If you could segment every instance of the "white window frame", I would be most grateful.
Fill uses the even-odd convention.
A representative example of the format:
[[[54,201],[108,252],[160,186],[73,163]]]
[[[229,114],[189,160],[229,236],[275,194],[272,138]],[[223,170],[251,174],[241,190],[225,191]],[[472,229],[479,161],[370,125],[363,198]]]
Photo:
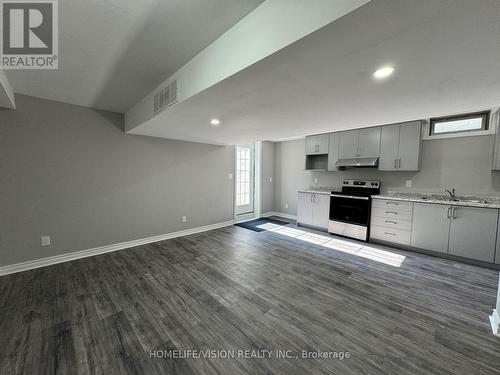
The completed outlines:
[[[497,108],[474,112],[479,113],[483,112],[490,111],[489,124],[488,129],[484,130],[470,131],[466,131],[451,133],[434,134],[430,134],[431,121],[429,118],[425,123],[423,133],[423,140],[433,140],[440,139],[457,138],[475,136],[483,136],[494,135],[496,132],[496,128],[498,120],[499,109]],[[446,116],[449,117],[460,116],[461,114]],[[462,115],[466,116],[468,113],[463,113]]]

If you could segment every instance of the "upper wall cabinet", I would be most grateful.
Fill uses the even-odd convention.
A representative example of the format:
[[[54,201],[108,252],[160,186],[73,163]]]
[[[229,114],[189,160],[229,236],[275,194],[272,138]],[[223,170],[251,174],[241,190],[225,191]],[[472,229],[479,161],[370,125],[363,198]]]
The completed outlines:
[[[500,129],[500,111],[497,111],[494,116],[494,121],[492,125],[493,126],[495,127],[495,139],[493,157],[492,170],[500,170],[500,133],[499,135]]]
[[[328,154],[329,150],[329,134],[318,135],[310,136],[306,137],[306,155],[315,155]]]
[[[329,144],[328,163],[328,171],[334,171],[338,170],[336,166],[336,164],[339,159],[340,134],[341,133],[331,133],[330,136]]]
[[[371,128],[356,130],[341,132],[340,134],[339,155],[339,159],[368,158],[372,158],[379,157],[380,145],[381,129],[378,127],[374,128]]]
[[[418,171],[420,168],[420,155],[422,140],[422,121],[414,121],[401,124],[383,126],[381,132],[379,170],[390,171]]]

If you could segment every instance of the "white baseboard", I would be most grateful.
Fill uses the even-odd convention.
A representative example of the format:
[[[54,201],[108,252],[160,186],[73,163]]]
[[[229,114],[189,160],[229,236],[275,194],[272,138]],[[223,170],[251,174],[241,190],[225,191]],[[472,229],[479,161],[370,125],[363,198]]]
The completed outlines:
[[[489,317],[493,332],[494,335],[500,337],[500,316],[498,310],[494,309],[492,315],[490,316]]]
[[[261,213],[260,217],[264,217],[277,216],[293,220],[297,220],[297,216],[295,215],[287,214],[282,212],[270,211],[272,212]]]
[[[189,235],[216,229],[232,225],[234,224],[234,220],[218,223],[175,232],[125,242],[74,252],[15,264],[6,266],[0,267],[0,276],[2,276],[10,274],[70,261],[106,253],[125,249],[146,244]]]

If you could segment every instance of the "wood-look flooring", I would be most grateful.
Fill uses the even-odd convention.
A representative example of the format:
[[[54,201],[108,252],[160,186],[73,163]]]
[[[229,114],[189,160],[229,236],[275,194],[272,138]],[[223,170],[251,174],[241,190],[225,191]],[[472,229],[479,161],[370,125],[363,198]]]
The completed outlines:
[[[500,340],[492,335],[488,320],[495,303],[498,272],[449,260],[376,246],[391,253],[406,257],[400,267],[350,253],[348,244],[341,251],[271,232],[256,232],[233,226],[7,276],[0,277],[0,374],[272,374],[500,374]],[[150,351],[155,349],[274,350],[347,351],[352,355],[350,359],[160,359],[150,358]]]

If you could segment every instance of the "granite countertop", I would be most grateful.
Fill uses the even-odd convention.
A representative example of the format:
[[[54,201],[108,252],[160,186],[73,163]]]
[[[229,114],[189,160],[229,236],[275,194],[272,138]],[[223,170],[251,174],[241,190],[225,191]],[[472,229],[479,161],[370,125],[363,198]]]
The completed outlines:
[[[372,196],[373,199],[385,199],[434,204],[440,204],[460,206],[491,208],[500,209],[500,197],[496,196],[483,196],[461,195],[457,196],[458,201],[451,201],[447,195],[437,193],[397,192],[391,192],[391,191],[386,194]]]
[[[330,195],[332,191],[334,192],[340,190],[332,187],[308,187],[310,188],[305,188],[298,191],[304,193],[308,193],[321,194]]]

